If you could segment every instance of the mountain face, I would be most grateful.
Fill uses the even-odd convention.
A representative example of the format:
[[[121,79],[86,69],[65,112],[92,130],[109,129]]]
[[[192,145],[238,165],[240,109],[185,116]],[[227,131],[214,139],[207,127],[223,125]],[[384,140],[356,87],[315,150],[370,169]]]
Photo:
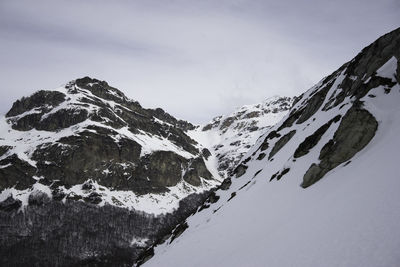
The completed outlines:
[[[293,102],[294,98],[286,97],[272,97],[259,104],[251,105],[247,105],[239,108],[229,115],[219,116],[213,119],[210,123],[203,126],[199,126],[193,129],[188,132],[189,136],[201,143],[203,146],[208,148],[212,155],[216,156],[216,165],[220,176],[227,179],[238,163],[260,136],[263,133],[282,119],[288,112]]]
[[[361,51],[357,56],[296,99],[288,114],[279,122],[265,132],[248,151],[234,170],[230,180],[212,194],[194,216],[190,217],[177,227],[181,229],[179,239],[171,238],[147,250],[156,256],[146,262],[145,266],[367,266],[399,266],[400,233],[398,224],[400,216],[399,197],[400,180],[398,176],[398,155],[400,148],[398,134],[400,127],[400,28],[383,36]]]
[[[39,91],[32,95],[16,101],[0,123],[0,219],[2,223],[0,245],[0,266],[34,265],[39,266],[68,266],[73,265],[96,266],[107,265],[113,262],[118,266],[131,266],[137,257],[147,246],[166,234],[201,205],[212,189],[220,183],[218,174],[209,160],[210,152],[185,133],[195,128],[192,124],[176,119],[161,109],[145,109],[138,103],[127,98],[122,92],[102,81],[86,77],[71,82],[60,88],[50,91]]]
[[[397,157],[400,146],[397,135],[400,130],[400,28],[378,39],[354,58],[299,97],[274,97],[256,105],[243,106],[229,115],[214,118],[209,124],[198,126],[175,118],[161,109],[146,109],[103,81],[87,77],[75,80],[55,90],[41,91],[16,101],[0,123],[0,266],[128,266],[144,264],[150,266],[398,266],[400,202]]]
[[[285,97],[275,97],[256,105],[244,106],[229,115],[216,118],[209,125],[195,126],[188,122],[176,119],[161,109],[144,109],[138,102],[128,99],[122,92],[102,81],[87,77],[70,82],[54,90],[42,90],[16,101],[5,117],[0,119],[0,219],[5,225],[1,228],[0,251],[0,265],[69,266],[129,266],[146,258],[147,248],[172,236],[178,236],[181,230],[178,226],[205,201],[213,198],[215,188],[224,188],[230,181],[229,175],[245,153],[263,132],[269,129],[288,112],[293,99]]]

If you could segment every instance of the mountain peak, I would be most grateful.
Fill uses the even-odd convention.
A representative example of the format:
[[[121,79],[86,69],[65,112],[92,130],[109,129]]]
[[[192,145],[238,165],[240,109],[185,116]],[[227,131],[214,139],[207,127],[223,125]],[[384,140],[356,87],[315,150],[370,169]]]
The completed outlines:
[[[203,140],[202,144],[210,150],[217,158],[219,173],[222,177],[229,177],[234,168],[246,153],[251,146],[256,142],[257,138],[285,116],[289,110],[295,98],[275,96],[265,100],[261,103],[250,105],[245,105],[238,108],[230,114],[216,117],[209,123],[194,130],[188,133],[196,140]]]

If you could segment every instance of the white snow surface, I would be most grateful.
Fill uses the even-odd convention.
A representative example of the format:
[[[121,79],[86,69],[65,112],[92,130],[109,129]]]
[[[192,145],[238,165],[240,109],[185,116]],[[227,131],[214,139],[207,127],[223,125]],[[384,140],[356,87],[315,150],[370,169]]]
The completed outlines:
[[[306,189],[300,187],[304,173],[313,162],[318,163],[319,152],[324,144],[332,137],[340,123],[334,123],[322,137],[319,143],[308,154],[293,161],[293,154],[299,143],[330,119],[339,114],[343,115],[350,107],[350,103],[341,109],[335,107],[326,112],[319,111],[307,121],[282,131],[282,135],[291,130],[296,129],[297,133],[274,157],[273,162],[266,159],[249,161],[247,173],[238,178],[232,177],[232,185],[228,191],[216,191],[221,199],[204,210],[186,219],[189,227],[179,238],[155,247],[155,256],[143,265],[148,267],[155,266],[193,267],[200,266],[259,266],[282,267],[296,266],[319,267],[375,266],[398,267],[400,262],[400,196],[399,192],[400,184],[398,165],[400,142],[398,135],[400,131],[400,87],[397,83],[388,94],[381,85],[369,92],[376,98],[364,97],[364,108],[373,114],[379,123],[376,135],[366,147],[355,155],[348,164],[342,164],[329,172],[317,183]],[[269,182],[271,176],[285,167],[290,167],[290,171],[278,181]],[[255,152],[264,138],[260,138],[255,146],[248,152],[246,156],[256,152],[254,159],[260,151]],[[309,97],[320,85],[320,83],[304,94],[303,99]],[[338,88],[335,84],[327,95],[333,95]],[[237,195],[228,201],[234,191]],[[345,102],[349,103],[352,99],[346,98]],[[279,127],[279,123],[270,130]],[[302,105],[301,100],[296,106]]]

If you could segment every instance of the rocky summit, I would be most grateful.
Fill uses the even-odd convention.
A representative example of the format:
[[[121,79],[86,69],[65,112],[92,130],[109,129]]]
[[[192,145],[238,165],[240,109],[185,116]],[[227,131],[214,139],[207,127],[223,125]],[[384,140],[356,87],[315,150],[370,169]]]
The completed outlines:
[[[122,92],[102,81],[86,77],[75,80],[56,90],[40,91],[16,101],[1,122],[0,157],[0,167],[1,215],[3,224],[0,254],[2,265],[36,262],[36,266],[101,264],[117,257],[121,266],[130,266],[143,247],[172,230],[178,222],[197,209],[212,188],[219,184],[220,177],[212,174],[213,169],[208,161],[210,152],[185,133],[195,128],[191,123],[177,119],[160,109],[144,109],[138,102],[128,99]],[[14,253],[10,252],[20,246],[26,248]],[[101,238],[101,243],[90,237],[98,232],[95,239]],[[73,250],[67,249],[74,246]]]
[[[388,266],[396,266],[400,238],[398,228],[399,208],[397,153],[400,149],[397,133],[400,129],[400,28],[381,37],[364,49],[353,59],[298,97],[272,97],[258,104],[240,107],[230,114],[217,117],[204,125],[195,125],[175,118],[161,109],[146,109],[106,82],[87,77],[72,81],[57,89],[40,91],[16,101],[0,122],[0,266],[190,266],[326,266],[327,261],[332,266],[381,266],[383,254]]]

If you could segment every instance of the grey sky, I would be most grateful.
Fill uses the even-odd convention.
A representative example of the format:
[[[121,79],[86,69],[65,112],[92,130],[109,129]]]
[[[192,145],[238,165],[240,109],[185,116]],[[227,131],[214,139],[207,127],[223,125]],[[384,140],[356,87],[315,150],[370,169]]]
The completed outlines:
[[[235,107],[258,102],[273,95],[298,95],[340,66],[381,35],[400,26],[400,0],[333,1],[317,0],[266,1],[230,0],[181,1],[169,0],[124,1],[82,0],[59,1],[47,0],[0,0],[0,69],[1,77],[0,100],[0,113],[5,113],[15,99],[41,89],[52,89],[69,81],[86,75],[107,81],[146,107],[161,107],[173,115],[196,123],[205,122],[217,115],[232,111]]]

